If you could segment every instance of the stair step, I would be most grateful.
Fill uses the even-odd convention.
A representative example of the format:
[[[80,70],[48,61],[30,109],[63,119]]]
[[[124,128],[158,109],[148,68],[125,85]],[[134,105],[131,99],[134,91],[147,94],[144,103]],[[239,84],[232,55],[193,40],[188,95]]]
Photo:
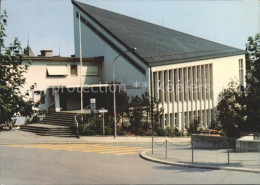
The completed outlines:
[[[68,137],[75,137],[75,123],[74,116],[78,113],[62,112],[57,112],[53,114],[44,118],[40,123],[21,126],[21,130],[34,133],[38,135],[45,136],[49,136]]]

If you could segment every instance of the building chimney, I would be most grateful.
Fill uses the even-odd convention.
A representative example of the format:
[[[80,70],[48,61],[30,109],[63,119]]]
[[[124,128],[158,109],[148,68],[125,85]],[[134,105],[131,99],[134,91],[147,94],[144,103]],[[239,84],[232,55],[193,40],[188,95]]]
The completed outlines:
[[[39,56],[48,57],[52,57],[52,51],[54,50],[41,50],[40,53],[41,51],[41,55]]]

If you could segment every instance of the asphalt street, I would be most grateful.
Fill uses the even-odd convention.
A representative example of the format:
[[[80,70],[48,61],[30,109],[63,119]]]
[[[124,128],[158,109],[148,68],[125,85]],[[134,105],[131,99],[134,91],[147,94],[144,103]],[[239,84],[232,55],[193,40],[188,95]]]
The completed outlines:
[[[68,144],[53,145],[39,144],[28,145],[0,145],[0,184],[80,184],[260,184],[260,178],[259,174],[254,173],[199,169],[163,165],[143,160],[139,156],[140,151],[149,147],[147,144],[119,144],[115,145],[109,144],[90,144],[86,145]]]

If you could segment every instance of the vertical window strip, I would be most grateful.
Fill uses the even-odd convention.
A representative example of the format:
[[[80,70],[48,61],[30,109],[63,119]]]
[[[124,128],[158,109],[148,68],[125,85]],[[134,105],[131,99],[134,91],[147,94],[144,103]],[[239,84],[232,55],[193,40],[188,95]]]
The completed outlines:
[[[152,82],[153,86],[152,90],[153,88],[152,93],[152,97],[155,98],[156,90],[156,77],[155,79],[156,72],[153,72],[152,75]]]
[[[181,69],[183,68],[179,68],[178,71],[179,71],[178,84],[179,99],[179,101],[182,101],[182,87],[181,89],[182,83],[182,78],[181,80],[182,73]]]
[[[169,93],[169,98],[170,100],[168,101],[173,102],[173,79],[172,81],[173,77],[173,73],[172,75],[173,71],[171,68],[169,71],[169,89],[168,87]]]
[[[168,79],[167,70],[164,70],[164,85],[163,83],[164,87],[163,90],[164,88],[164,102],[168,102],[167,96],[168,88]]]
[[[195,67],[192,67],[193,73],[193,100],[197,100],[197,97],[196,99],[197,95],[197,90],[198,92],[197,85],[197,66],[193,66]]]
[[[244,83],[244,79],[243,68],[243,59],[239,59],[239,81],[241,85]]]
[[[159,71],[158,74],[158,81],[159,95],[159,102],[162,102],[161,96],[162,98],[161,93],[162,93],[161,86],[161,71]]]
[[[204,71],[205,73],[204,66],[203,64],[201,67],[201,80],[202,94],[202,100],[205,100],[205,79],[204,81],[205,77],[205,75]]]
[[[174,95],[175,99],[174,97],[175,101],[179,101],[177,94],[178,92],[178,76],[177,72],[178,74],[177,69],[174,69]]]
[[[205,68],[206,70],[205,74],[206,72],[206,88],[205,86],[206,92],[206,99],[209,100],[209,65],[208,64],[204,66],[207,68]]]
[[[187,79],[186,75],[187,71],[186,68],[183,68],[183,74],[184,72],[183,77],[184,79],[183,82],[184,87],[183,85],[184,89],[184,100],[187,101],[187,93],[186,95],[187,91]]]
[[[201,65],[197,66],[197,96],[198,98],[196,99],[201,100],[201,66],[199,66]]]

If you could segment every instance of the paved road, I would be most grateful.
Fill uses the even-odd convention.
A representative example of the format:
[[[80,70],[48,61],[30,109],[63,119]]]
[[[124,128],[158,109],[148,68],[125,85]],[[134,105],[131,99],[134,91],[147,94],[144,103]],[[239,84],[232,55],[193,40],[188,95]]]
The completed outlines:
[[[127,184],[200,184],[226,184],[230,183],[247,184],[247,183],[260,184],[260,178],[259,174],[251,173],[214,170],[196,169],[168,166],[145,161],[138,156],[139,149],[145,148],[149,145],[131,145],[131,146],[120,144],[114,146],[110,144],[102,145],[95,144],[91,145],[86,145],[82,148],[83,145],[70,144],[70,145],[50,145],[39,144],[41,145],[7,146],[0,145],[1,154],[0,159],[0,184]]]

